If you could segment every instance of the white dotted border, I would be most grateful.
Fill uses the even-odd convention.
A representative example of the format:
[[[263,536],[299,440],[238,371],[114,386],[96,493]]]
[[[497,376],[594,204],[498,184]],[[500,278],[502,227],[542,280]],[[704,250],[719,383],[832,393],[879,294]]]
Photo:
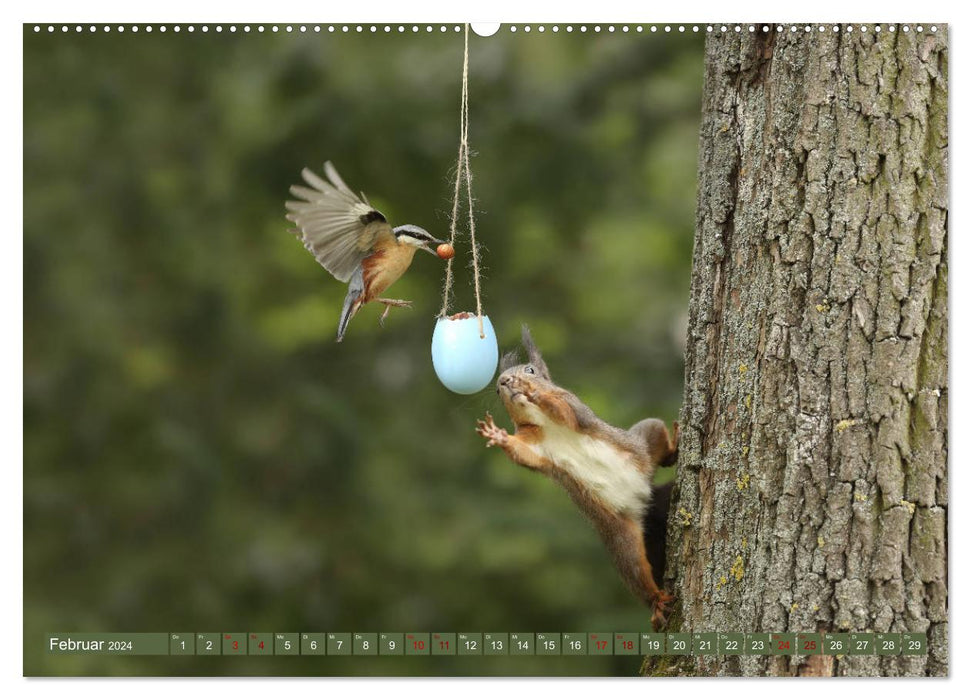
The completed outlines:
[[[605,25],[512,25],[504,27],[509,33],[529,33],[534,30],[539,33],[564,31],[568,33],[606,32],[637,33],[662,31],[669,34],[673,31],[698,33],[703,30],[708,33],[771,32],[812,32],[815,28],[820,32],[839,32],[841,26],[845,32],[850,33],[856,29],[862,33],[872,31],[878,33],[885,29],[894,33],[898,28],[905,33],[912,31],[923,33],[925,29],[924,25],[865,24],[857,25],[811,25],[807,24],[777,25]],[[288,33],[363,33],[367,31],[371,33],[412,33],[453,32],[458,33],[462,31],[462,25],[288,25],[214,25],[211,29],[217,33],[283,32]],[[151,33],[156,30],[161,33],[199,32],[209,33],[210,25],[109,25],[86,25],[89,32],[140,32]],[[47,33],[68,32],[82,33],[85,29],[85,25],[33,25],[33,31],[40,34],[46,26]],[[939,31],[937,25],[931,25],[927,30],[932,33]]]

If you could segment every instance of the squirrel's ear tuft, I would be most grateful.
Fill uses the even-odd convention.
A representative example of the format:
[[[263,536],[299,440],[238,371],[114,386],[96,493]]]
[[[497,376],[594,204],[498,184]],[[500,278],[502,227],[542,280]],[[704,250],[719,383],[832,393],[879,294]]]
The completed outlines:
[[[529,363],[533,365],[537,372],[548,380],[551,379],[549,371],[545,363],[539,350],[533,341],[528,327],[524,324],[522,328],[522,339],[523,345],[527,352]]]
[[[500,361],[499,372],[501,373],[519,364],[519,355],[518,351],[514,350],[504,353]]]

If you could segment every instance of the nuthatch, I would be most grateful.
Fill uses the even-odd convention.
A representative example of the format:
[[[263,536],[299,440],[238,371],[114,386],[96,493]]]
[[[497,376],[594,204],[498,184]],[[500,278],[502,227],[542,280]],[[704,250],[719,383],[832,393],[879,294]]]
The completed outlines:
[[[359,197],[345,184],[331,163],[323,165],[328,182],[306,168],[302,172],[303,179],[312,187],[295,185],[290,188],[291,193],[305,201],[286,201],[288,219],[299,227],[293,231],[322,266],[341,282],[350,282],[338,328],[337,342],[341,342],[350,320],[365,303],[375,301],[385,305],[385,310],[379,320],[382,325],[391,307],[411,307],[411,301],[378,297],[409,268],[416,250],[422,249],[436,256],[432,245],[444,244],[420,227],[408,224],[392,228],[385,217],[370,204],[363,192]]]

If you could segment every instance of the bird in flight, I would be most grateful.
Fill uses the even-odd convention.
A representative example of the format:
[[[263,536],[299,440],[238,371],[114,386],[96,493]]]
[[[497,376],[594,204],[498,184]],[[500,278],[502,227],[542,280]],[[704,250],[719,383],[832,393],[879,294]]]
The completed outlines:
[[[384,215],[371,205],[364,194],[356,195],[345,183],[331,162],[324,164],[326,180],[307,168],[301,172],[306,185],[293,185],[289,190],[299,200],[286,202],[287,218],[297,226],[292,231],[322,266],[338,280],[349,285],[338,327],[337,342],[342,342],[349,321],[365,303],[374,302],[383,304],[385,309],[379,320],[382,325],[392,307],[411,307],[410,301],[380,297],[408,269],[417,250],[424,250],[436,256],[435,247],[444,244],[422,228],[411,224],[392,227]]]

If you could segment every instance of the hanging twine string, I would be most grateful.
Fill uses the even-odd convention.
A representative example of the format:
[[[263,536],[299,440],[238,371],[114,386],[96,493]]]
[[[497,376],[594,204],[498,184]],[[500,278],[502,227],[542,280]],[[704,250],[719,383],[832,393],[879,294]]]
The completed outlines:
[[[465,23],[463,69],[460,120],[460,141],[456,167],[455,186],[450,227],[450,242],[454,249],[459,211],[459,201],[461,193],[461,183],[464,176],[468,206],[469,229],[476,302],[476,312],[478,317],[480,337],[485,338],[482,311],[480,273],[478,257],[479,253],[475,235],[474,209],[472,191],[472,180],[469,155],[468,137],[469,117],[468,97],[469,25]],[[443,291],[443,305],[440,313],[441,317],[447,317],[452,289],[453,279],[452,258],[446,264],[446,275]]]
[[[462,170],[461,165],[463,161],[465,140],[461,137],[464,129],[464,121],[460,128],[460,141],[455,178],[455,190],[453,200],[453,206],[450,221],[450,243],[454,249],[455,245],[460,189],[462,177]],[[446,265],[446,273],[443,290],[443,304],[439,315],[443,318],[447,316],[449,307],[453,281],[453,264],[454,258],[448,258]]]

